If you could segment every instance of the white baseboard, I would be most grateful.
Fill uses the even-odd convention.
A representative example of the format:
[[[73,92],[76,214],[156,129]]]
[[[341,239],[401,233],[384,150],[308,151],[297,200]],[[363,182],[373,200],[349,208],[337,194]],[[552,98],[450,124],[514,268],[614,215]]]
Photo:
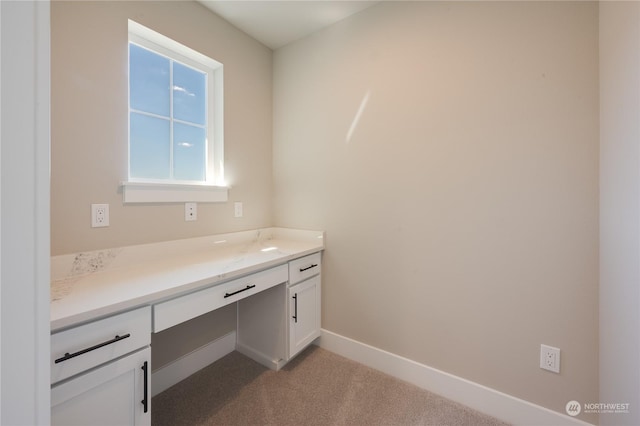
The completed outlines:
[[[235,349],[240,353],[255,361],[272,370],[278,371],[285,365],[285,361],[282,359],[274,359],[252,348],[242,344],[238,342]]]
[[[342,356],[392,376],[496,418],[514,425],[534,425],[538,426],[579,425],[585,426],[590,424],[580,420],[495,390],[394,354],[334,333],[323,329],[321,337],[316,344],[321,347]]]
[[[216,361],[235,350],[236,342],[236,332],[232,331],[226,335],[219,338],[214,341],[183,356],[169,364],[164,366],[152,373],[152,396],[156,395],[190,376],[201,369],[206,367]]]

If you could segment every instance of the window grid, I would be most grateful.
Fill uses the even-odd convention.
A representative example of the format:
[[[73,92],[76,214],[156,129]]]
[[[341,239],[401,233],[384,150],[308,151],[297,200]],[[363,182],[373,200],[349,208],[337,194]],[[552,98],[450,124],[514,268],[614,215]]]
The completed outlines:
[[[138,82],[133,93],[130,78],[128,88],[128,119],[129,123],[127,180],[122,182],[123,201],[127,203],[172,202],[224,202],[228,200],[227,186],[224,175],[224,101],[223,64],[195,50],[134,21],[128,19],[128,46],[135,46],[159,55],[164,61],[165,81],[159,87],[169,84],[169,67],[174,72],[170,89],[170,94],[165,91],[140,93]],[[189,93],[195,93],[200,96],[207,92],[203,105],[189,97]],[[170,95],[173,121],[168,116]],[[155,99],[154,93],[164,93],[164,99]],[[136,81],[146,84],[143,72]],[[188,82],[193,78],[200,82],[193,86]],[[143,126],[151,126],[149,135]],[[200,73],[203,79],[198,79],[194,72]],[[172,164],[169,168],[169,156],[172,156]],[[135,128],[135,140],[131,132]],[[155,106],[165,105],[164,109]],[[169,180],[170,173],[175,177]],[[175,118],[176,113],[181,119]]]
[[[175,59],[148,47],[129,40],[129,46],[133,44],[141,48],[163,57],[169,60],[169,117],[137,109],[131,107],[131,96],[129,93],[129,116],[133,113],[139,114],[164,120],[169,122],[169,179],[159,179],[176,182],[189,182],[191,181],[176,180],[174,173],[174,123],[182,124],[203,129],[205,133],[204,156],[204,176],[203,183],[209,180],[208,172],[209,145],[208,140],[209,136],[209,102],[205,101],[204,106],[205,111],[203,126],[197,123],[174,118],[174,64],[178,63],[183,66],[205,75],[206,77],[208,73],[190,65]],[[209,78],[204,78],[204,92],[207,99],[213,95],[209,93]]]

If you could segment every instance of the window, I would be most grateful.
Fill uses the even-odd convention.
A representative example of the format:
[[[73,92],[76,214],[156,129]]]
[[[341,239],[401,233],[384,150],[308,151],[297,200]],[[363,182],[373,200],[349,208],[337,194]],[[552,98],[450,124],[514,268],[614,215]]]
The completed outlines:
[[[222,75],[222,64],[139,24],[129,20],[129,158],[128,179],[123,186],[124,202],[201,201],[226,201],[226,190],[223,186]]]

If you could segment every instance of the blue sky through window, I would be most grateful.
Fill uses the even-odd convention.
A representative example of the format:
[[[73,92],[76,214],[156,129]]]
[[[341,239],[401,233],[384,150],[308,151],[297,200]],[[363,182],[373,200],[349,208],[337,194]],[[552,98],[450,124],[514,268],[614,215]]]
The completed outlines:
[[[206,181],[207,109],[207,74],[135,44],[129,43],[129,57],[130,153],[130,178],[194,181]]]

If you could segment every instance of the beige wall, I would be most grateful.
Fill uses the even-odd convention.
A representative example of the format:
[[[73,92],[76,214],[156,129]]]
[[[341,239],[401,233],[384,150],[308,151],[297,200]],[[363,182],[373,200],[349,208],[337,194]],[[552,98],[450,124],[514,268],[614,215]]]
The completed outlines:
[[[385,2],[274,53],[274,217],[276,226],[323,229],[327,232],[323,289],[323,328],[564,413],[568,400],[598,402],[598,4],[579,2],[447,2]],[[561,375],[538,369],[541,343],[562,349]],[[598,417],[581,415],[581,419],[596,422]]]
[[[564,413],[567,400],[598,401],[598,9],[596,3],[384,3],[276,52],[272,74],[272,52],[194,2],[58,2],[52,2],[52,255],[275,225],[327,230],[322,327]],[[126,177],[126,18],[137,21],[225,63],[225,154],[227,179],[232,185],[229,204],[199,204],[198,222],[183,222],[183,204],[123,206],[117,184]],[[234,310],[226,309],[154,338],[154,369],[233,328]],[[540,343],[562,348],[562,374],[554,375],[537,368]],[[89,204],[110,203],[111,227],[93,230],[89,225]],[[233,219],[232,201],[245,202],[245,219]],[[274,95],[273,162],[271,137],[272,75]]]
[[[271,225],[272,179],[271,145],[272,123],[271,106],[272,52],[196,2],[185,1],[109,2],[68,2],[54,1],[51,8],[52,38],[52,124],[51,207],[52,255],[258,228]],[[119,185],[127,176],[127,19],[132,19],[211,57],[224,64],[225,116],[225,168],[227,180],[231,186],[228,203],[198,205],[198,221],[184,222],[184,204],[123,205]],[[110,228],[90,228],[90,203],[110,203]],[[233,218],[233,201],[244,202],[244,219]]]
[[[614,425],[640,425],[640,180],[640,2],[600,2],[600,130],[601,214],[600,229],[601,251],[600,292],[600,401],[605,402],[630,403],[630,415],[611,414],[601,415],[601,424]]]
[[[138,244],[270,226],[272,222],[272,163],[271,158],[272,136],[272,51],[221,19],[199,4],[191,1],[103,2],[68,2],[54,1],[51,5],[52,94],[51,119],[51,254],[56,255],[96,249]],[[127,178],[127,19],[132,19],[211,57],[224,64],[225,148],[225,165],[226,177],[231,186],[228,203],[198,204],[198,221],[184,222],[184,204],[123,205],[118,183]],[[181,326],[153,336],[153,368],[156,369],[210,341],[235,329],[235,305],[198,318]],[[90,228],[90,203],[110,203],[110,224],[108,228]],[[244,202],[244,219],[233,218],[233,201]]]

